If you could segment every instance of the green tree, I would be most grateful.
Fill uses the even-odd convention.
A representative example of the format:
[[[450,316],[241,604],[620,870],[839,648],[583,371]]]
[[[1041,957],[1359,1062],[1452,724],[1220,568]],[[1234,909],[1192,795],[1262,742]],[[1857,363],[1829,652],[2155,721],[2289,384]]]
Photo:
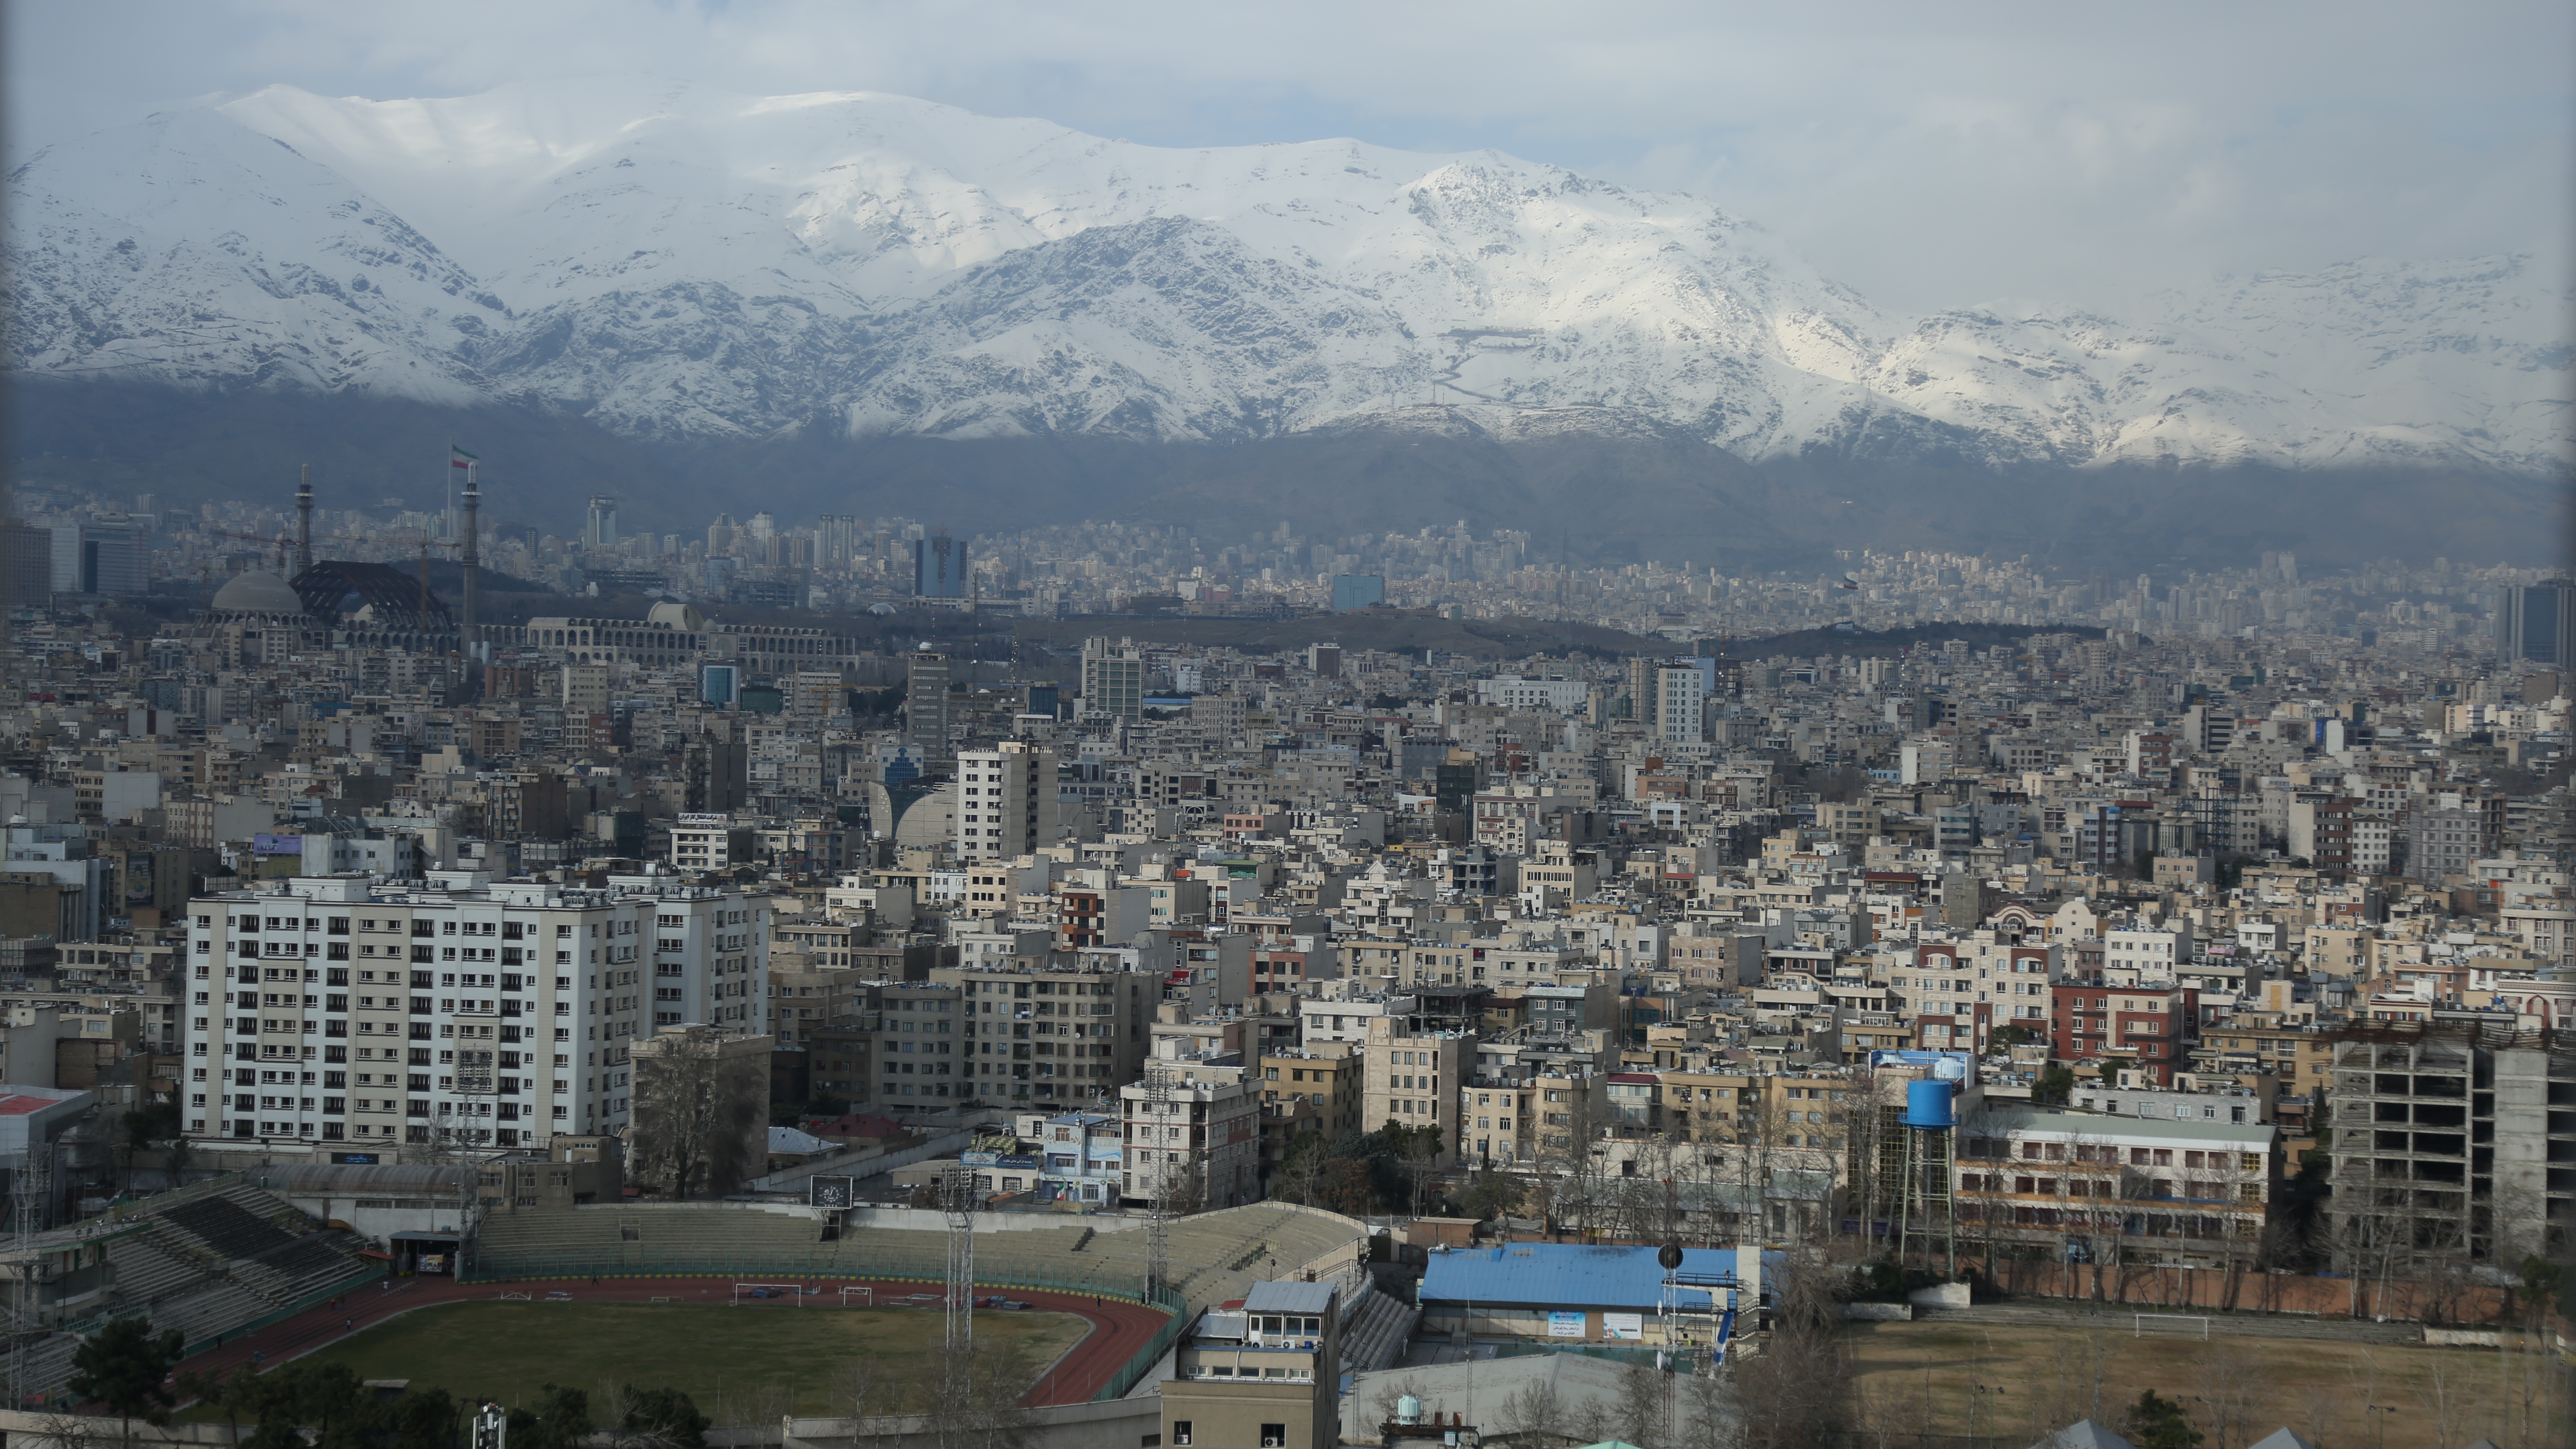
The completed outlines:
[[[2152,1388],[2143,1391],[2130,1411],[2124,1428],[2139,1449],[2197,1449],[2205,1436],[2191,1425],[2179,1401],[2161,1397]]]
[[[1480,1221],[1518,1212],[1527,1194],[1526,1184],[1515,1175],[1487,1170],[1478,1172],[1463,1197],[1462,1206]]]
[[[2040,1073],[2034,1085],[2034,1097],[2037,1102],[2062,1105],[2068,1102],[2077,1080],[2071,1070],[2061,1065],[2051,1065]]]
[[[466,1406],[459,1403],[443,1388],[407,1391],[382,1407],[378,1444],[384,1449],[452,1449],[461,1439],[460,1428]]]
[[[705,1431],[710,1425],[708,1418],[697,1410],[689,1394],[670,1388],[637,1389],[629,1385],[626,1391],[627,1408],[619,1427],[628,1433],[640,1435],[668,1449],[703,1449]]]
[[[1988,1055],[2008,1056],[2012,1047],[2033,1043],[2039,1039],[2030,1028],[2016,1024],[2008,1024],[1994,1030],[1989,1036]]]
[[[154,1426],[167,1423],[177,1398],[166,1382],[185,1345],[181,1334],[175,1330],[154,1334],[144,1318],[112,1320],[97,1333],[85,1338],[73,1357],[74,1372],[66,1387],[78,1398],[103,1404],[119,1416],[121,1438],[131,1438],[131,1421],[138,1416]]]
[[[535,1410],[516,1408],[509,1410],[506,1434],[512,1449],[577,1449],[582,1439],[593,1431],[587,1392],[550,1384],[544,1385]]]
[[[2535,1322],[2544,1320],[2554,1307],[2559,1297],[2564,1277],[2562,1266],[2536,1254],[2530,1254],[2520,1263],[2518,1291],[2524,1310],[2533,1315]]]

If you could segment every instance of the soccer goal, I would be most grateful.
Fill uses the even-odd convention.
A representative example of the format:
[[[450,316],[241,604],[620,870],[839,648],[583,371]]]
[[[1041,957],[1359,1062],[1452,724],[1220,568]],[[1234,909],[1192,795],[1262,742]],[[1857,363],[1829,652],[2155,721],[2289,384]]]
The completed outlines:
[[[738,1306],[746,1302],[790,1298],[801,1308],[804,1297],[803,1285],[799,1283],[762,1283],[738,1282],[733,1285],[732,1304]]]
[[[2209,1335],[2209,1319],[2205,1316],[2150,1314],[2135,1314],[2135,1337],[2142,1337],[2151,1329],[2162,1335],[2169,1334],[2207,1339]]]
[[[857,1302],[864,1306],[873,1306],[873,1288],[866,1286],[844,1286],[839,1290],[842,1307],[850,1306],[855,1295]]]

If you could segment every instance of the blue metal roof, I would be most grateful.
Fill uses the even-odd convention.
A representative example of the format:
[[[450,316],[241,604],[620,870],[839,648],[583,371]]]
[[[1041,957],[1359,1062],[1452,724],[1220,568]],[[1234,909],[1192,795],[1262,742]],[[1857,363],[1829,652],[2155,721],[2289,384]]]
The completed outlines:
[[[1419,1294],[1422,1304],[1470,1302],[1489,1305],[1527,1305],[1571,1309],[1653,1310],[1661,1303],[1664,1272],[1655,1246],[1609,1247],[1574,1244],[1519,1243],[1431,1254]],[[1685,1249],[1681,1272],[1691,1276],[1734,1275],[1735,1257],[1733,1249]],[[1679,1306],[1704,1310],[1712,1306],[1708,1289],[1680,1289]]]

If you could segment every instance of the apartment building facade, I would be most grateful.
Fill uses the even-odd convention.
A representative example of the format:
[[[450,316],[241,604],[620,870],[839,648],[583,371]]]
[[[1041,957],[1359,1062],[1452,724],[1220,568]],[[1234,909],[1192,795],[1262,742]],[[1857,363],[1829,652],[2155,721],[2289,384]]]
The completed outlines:
[[[765,1026],[770,908],[740,892],[681,885],[671,876],[612,877],[602,889],[493,881],[477,872],[435,872],[420,885],[376,883],[362,877],[296,877],[271,890],[200,897],[190,901],[184,1131],[200,1145],[319,1150],[340,1143],[386,1147],[543,1145],[556,1133],[620,1132],[632,1119],[630,1049],[662,1028],[694,1023],[752,1035]]]
[[[1054,843],[1057,832],[1057,760],[1054,752],[1025,741],[1006,741],[991,749],[959,752],[956,768],[957,796],[954,847],[959,863],[1018,859]]]
[[[1151,971],[1121,969],[1115,965],[1061,960],[1017,970],[1009,962],[988,967],[938,967],[929,972],[930,984],[955,992],[959,1007],[959,1071],[948,1095],[1020,1107],[1075,1106],[1110,1097],[1121,1084],[1136,1081],[1145,1063],[1154,1008],[1161,1000],[1161,978]]]
[[[1147,1202],[1162,1189],[1181,1202],[1211,1209],[1239,1205],[1260,1199],[1261,1129],[1259,1091],[1237,1056],[1234,1064],[1157,1062],[1152,1069],[1160,1080],[1133,1081],[1118,1089],[1126,1150],[1121,1189],[1128,1202]]]

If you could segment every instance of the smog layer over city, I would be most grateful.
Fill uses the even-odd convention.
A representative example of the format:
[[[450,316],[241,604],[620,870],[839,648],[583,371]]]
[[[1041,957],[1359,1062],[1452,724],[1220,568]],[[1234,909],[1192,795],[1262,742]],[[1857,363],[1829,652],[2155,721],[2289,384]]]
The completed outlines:
[[[0,1435],[58,1449],[2552,1449],[2576,1440],[2576,14],[2562,5],[1599,5],[1046,6],[1013,0],[3,2],[0,240]]]

